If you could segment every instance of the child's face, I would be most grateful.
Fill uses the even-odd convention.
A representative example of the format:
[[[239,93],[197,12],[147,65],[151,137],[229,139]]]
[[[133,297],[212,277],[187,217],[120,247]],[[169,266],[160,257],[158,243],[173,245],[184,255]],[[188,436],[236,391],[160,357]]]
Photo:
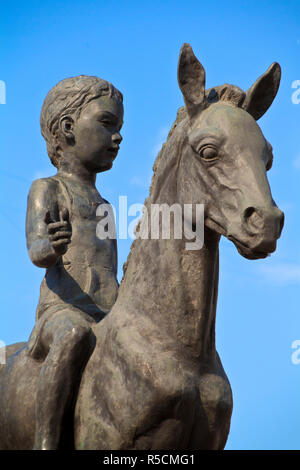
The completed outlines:
[[[82,111],[79,118],[75,120],[73,128],[74,138],[75,143],[72,149],[75,158],[89,170],[96,173],[108,170],[112,167],[113,162],[117,155],[122,138],[120,132],[123,122],[123,107],[122,103],[108,96],[103,96],[91,101]]]

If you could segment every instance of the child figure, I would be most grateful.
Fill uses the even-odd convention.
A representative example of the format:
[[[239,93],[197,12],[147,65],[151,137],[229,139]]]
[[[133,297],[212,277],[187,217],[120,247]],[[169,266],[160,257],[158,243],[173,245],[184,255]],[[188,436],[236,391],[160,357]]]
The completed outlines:
[[[120,132],[123,122],[122,94],[109,83],[97,77],[79,76],[61,81],[47,94],[41,113],[41,130],[47,144],[48,155],[58,172],[55,176],[34,181],[29,193],[26,226],[27,244],[30,257],[35,265],[47,269],[41,287],[35,327],[28,342],[28,353],[42,364],[37,390],[35,449],[55,449],[59,447],[62,431],[62,423],[66,412],[71,408],[83,369],[94,347],[93,325],[99,322],[110,310],[116,299],[118,290],[117,273],[117,253],[116,240],[97,238],[96,227],[100,219],[95,213],[100,203],[107,203],[100,195],[95,186],[97,173],[109,170],[117,155],[122,138]]]

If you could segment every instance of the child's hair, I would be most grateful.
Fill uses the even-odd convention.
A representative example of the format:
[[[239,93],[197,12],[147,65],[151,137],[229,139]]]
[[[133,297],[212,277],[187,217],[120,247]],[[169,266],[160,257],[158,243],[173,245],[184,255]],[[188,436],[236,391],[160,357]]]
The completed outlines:
[[[104,95],[109,95],[122,102],[123,98],[122,94],[113,85],[106,81],[94,76],[90,76],[80,75],[82,76],[73,77],[62,80],[50,90],[46,97],[42,107],[40,120],[41,132],[46,141],[48,154],[53,165],[57,167],[59,158],[57,152],[59,145],[59,120],[65,115],[70,115],[78,118],[83,108],[92,100]]]

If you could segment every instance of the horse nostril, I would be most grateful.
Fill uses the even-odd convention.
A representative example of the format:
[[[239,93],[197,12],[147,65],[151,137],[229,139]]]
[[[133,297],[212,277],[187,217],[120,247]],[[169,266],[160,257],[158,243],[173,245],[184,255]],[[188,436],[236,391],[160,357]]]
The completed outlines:
[[[284,213],[275,206],[274,208],[266,210],[250,207],[246,208],[244,212],[244,221],[248,229],[253,234],[258,233],[263,231],[265,234],[270,231],[269,235],[274,234],[276,238],[280,236],[284,223]]]
[[[252,207],[247,207],[249,208],[245,209],[244,214],[244,219],[246,220],[250,218],[251,216],[255,211],[256,210]]]
[[[244,220],[250,229],[255,230],[255,231],[260,229],[262,224],[262,218],[257,210],[253,207],[249,207],[245,209],[244,214]]]

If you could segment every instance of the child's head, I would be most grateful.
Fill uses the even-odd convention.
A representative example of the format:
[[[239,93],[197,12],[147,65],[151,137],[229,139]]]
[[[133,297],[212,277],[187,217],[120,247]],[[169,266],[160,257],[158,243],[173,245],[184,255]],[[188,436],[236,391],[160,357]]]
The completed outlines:
[[[46,141],[48,154],[53,165],[59,167],[59,150],[62,137],[61,135],[60,122],[64,116],[71,116],[74,120],[78,119],[82,111],[91,101],[103,96],[109,96],[122,103],[123,99],[121,92],[108,82],[94,76],[88,76],[82,75],[76,77],[68,78],[61,81],[49,91],[43,104],[40,120],[42,134]]]

